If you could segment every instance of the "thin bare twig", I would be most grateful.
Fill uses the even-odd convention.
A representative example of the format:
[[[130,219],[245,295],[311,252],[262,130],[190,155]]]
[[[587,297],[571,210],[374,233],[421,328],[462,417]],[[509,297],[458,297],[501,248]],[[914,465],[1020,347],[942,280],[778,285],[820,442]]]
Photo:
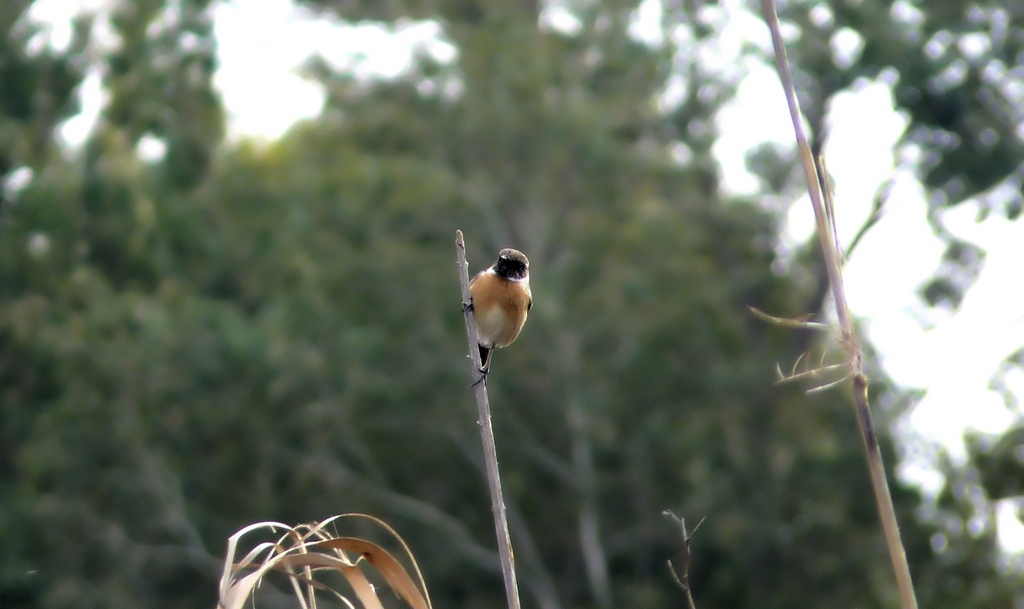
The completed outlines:
[[[500,480],[485,377],[474,385],[476,399],[478,407],[480,428],[484,451],[486,473],[492,501],[492,510],[495,523],[498,547],[509,609],[520,609],[520,601],[505,505]],[[470,357],[472,363],[474,380],[479,375],[482,365],[480,357],[474,312],[471,307],[470,283],[463,235],[461,230],[456,230],[456,249],[458,266]]]
[[[692,538],[704,520],[699,521],[692,531],[687,531],[685,520],[678,517],[670,511],[666,511],[662,514],[671,519],[680,527],[683,544],[678,570],[671,560],[667,561],[668,568],[674,580],[684,592],[686,597],[688,609],[696,609],[689,582],[689,571],[691,560],[691,544]]]
[[[849,368],[853,381],[853,397],[876,502],[903,609],[917,609],[917,603],[904,548],[901,539],[868,402],[868,381],[863,369],[863,355],[854,329],[841,274],[841,257],[838,250],[834,222],[829,222],[832,215],[831,190],[827,189],[824,194],[819,176],[824,167],[816,164],[802,126],[799,107],[791,72],[789,67],[774,0],[762,0],[763,14],[771,33],[775,54],[776,66],[785,94],[816,220],[818,237],[822,250]]]

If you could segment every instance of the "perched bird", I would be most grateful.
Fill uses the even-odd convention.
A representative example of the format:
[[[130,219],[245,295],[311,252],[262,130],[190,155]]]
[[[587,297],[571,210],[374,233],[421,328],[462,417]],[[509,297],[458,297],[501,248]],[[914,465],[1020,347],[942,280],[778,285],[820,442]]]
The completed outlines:
[[[529,284],[529,262],[524,254],[514,249],[502,249],[497,260],[492,266],[476,275],[470,284],[471,306],[475,315],[481,362],[482,381],[489,369],[491,350],[496,347],[506,347],[516,340],[525,322],[532,305],[532,295]]]

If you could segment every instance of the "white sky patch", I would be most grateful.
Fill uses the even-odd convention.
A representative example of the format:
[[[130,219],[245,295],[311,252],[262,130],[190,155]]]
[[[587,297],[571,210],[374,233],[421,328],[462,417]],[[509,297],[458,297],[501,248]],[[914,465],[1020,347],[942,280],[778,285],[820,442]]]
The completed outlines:
[[[926,333],[934,361],[934,381],[935,400],[946,400],[938,405],[925,398],[914,414],[922,426],[949,416],[957,416],[965,427],[991,433],[1000,433],[1017,418],[1007,409],[1000,395],[989,388],[992,375],[1002,361],[1024,345],[1024,292],[1019,281],[1020,263],[1024,258],[1024,231],[1020,221],[1013,222],[998,214],[992,214],[982,222],[976,221],[977,207],[975,203],[966,203],[943,213],[943,223],[956,235],[984,247],[986,254],[985,263],[975,284],[968,290],[959,310],[950,318]],[[949,398],[943,398],[943,392],[948,392]]]
[[[316,116],[322,108],[324,93],[321,87],[302,78],[295,71],[316,49],[316,42],[333,29],[328,23],[297,20],[295,8],[286,0],[263,0],[259,11],[237,3],[222,3],[214,9],[215,27],[220,63],[214,82],[222,95],[228,117],[229,132],[234,136],[246,134],[272,138],[280,137],[295,121]]]
[[[220,64],[214,82],[223,95],[231,136],[255,135],[273,139],[280,136],[296,121],[317,116],[322,108],[325,94],[321,86],[300,76],[299,69],[310,57],[319,54],[336,68],[349,70],[361,78],[395,78],[412,64],[415,52],[427,52],[440,62],[451,62],[457,53],[455,47],[439,38],[441,30],[435,22],[414,22],[392,29],[376,24],[353,25],[316,19],[287,0],[262,0],[257,7],[254,3],[235,0],[217,5],[214,14]]]
[[[918,312],[925,308],[917,292],[920,286],[933,275],[940,261],[944,246],[935,237],[924,219],[927,211],[923,190],[910,175],[896,175],[895,183],[878,223],[867,232],[848,262],[844,272],[848,301],[854,313],[865,320],[868,337],[881,354],[882,364],[888,374],[899,384],[911,388],[925,388],[928,383],[928,355],[921,353],[921,342],[925,339]],[[853,227],[842,230],[848,234]]]
[[[553,3],[548,3],[545,7],[541,9],[539,20],[541,26],[568,35],[572,35],[576,34],[582,30],[582,23],[573,13],[564,7],[556,5]]]
[[[81,109],[80,113],[64,122],[58,129],[58,133],[62,141],[68,146],[77,147],[85,141],[100,115],[102,108],[106,103],[108,95],[102,88],[102,76],[99,68],[94,67],[89,69],[79,91],[79,95],[81,102]]]
[[[47,43],[56,50],[61,51],[67,49],[71,42],[73,34],[72,23],[73,16],[86,12],[97,11],[106,5],[109,0],[37,0],[30,5],[28,12],[28,18],[38,24],[44,25],[43,33]]]
[[[704,5],[698,12],[698,20],[703,24],[716,29],[714,45],[705,49],[698,49],[698,59],[707,70],[718,73],[728,73],[736,68],[737,60],[743,57],[748,47],[752,46],[767,54],[772,48],[770,32],[762,20],[744,7],[741,0],[724,0],[716,5]]]
[[[26,187],[31,181],[34,176],[33,170],[28,167],[22,166],[10,172],[4,180],[4,190],[15,194]]]
[[[750,61],[746,65],[747,73],[737,88],[735,98],[725,103],[715,116],[719,136],[711,150],[720,164],[723,182],[728,192],[750,195],[759,191],[761,181],[745,167],[745,155],[757,144],[767,142],[793,149],[793,131],[781,85],[774,70],[758,62]]]
[[[849,243],[856,232],[868,218],[878,189],[892,173],[894,161],[893,148],[909,122],[894,111],[894,101],[889,86],[876,82],[860,81],[849,91],[838,92],[830,101],[827,118],[829,134],[823,152],[829,169],[833,174],[835,190],[835,208],[838,235],[841,243]]]
[[[844,27],[836,31],[833,35],[830,41],[830,45],[834,61],[838,68],[845,70],[854,64],[858,60],[863,49],[865,42],[862,36],[857,32],[850,28]]]
[[[166,153],[167,147],[166,143],[161,139],[147,133],[140,138],[136,146],[137,154],[140,159],[147,162],[155,162],[163,159]]]
[[[643,0],[638,8],[634,11],[628,31],[633,38],[653,47],[660,47],[664,42],[664,34],[661,27],[662,5],[660,0]]]
[[[1017,514],[1024,511],[1024,498],[1002,500],[996,504],[996,525],[999,530],[1004,549],[1011,553],[1024,554],[1024,525]]]
[[[1001,396],[990,388],[990,380],[1002,360],[1024,345],[1024,314],[1019,283],[1006,280],[1019,272],[1019,261],[1024,259],[1024,244],[1020,225],[995,214],[977,224],[971,204],[964,204],[946,214],[946,221],[954,232],[986,247],[986,261],[976,283],[967,292],[959,310],[929,328],[923,328],[917,311],[925,309],[915,292],[939,264],[942,248],[922,222],[926,206],[921,192],[895,190],[882,220],[868,234],[846,270],[847,290],[855,312],[868,318],[868,337],[883,355],[884,369],[901,386],[926,389],[926,395],[910,415],[915,428],[944,444],[956,458],[965,456],[962,434],[965,428],[997,434],[1014,422],[1015,416],[1008,411]]]

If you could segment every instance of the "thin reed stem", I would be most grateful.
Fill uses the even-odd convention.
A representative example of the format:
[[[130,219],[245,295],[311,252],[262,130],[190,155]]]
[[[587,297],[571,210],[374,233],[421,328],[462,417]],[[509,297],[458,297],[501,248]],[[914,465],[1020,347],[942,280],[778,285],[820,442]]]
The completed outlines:
[[[474,385],[479,415],[479,424],[484,450],[486,474],[492,502],[492,510],[496,531],[499,555],[509,609],[520,609],[520,602],[505,504],[501,487],[494,436],[491,421],[491,417],[485,377]],[[463,235],[460,229],[456,231],[456,251],[467,334],[469,351],[474,379],[479,375],[482,364],[480,357],[474,313],[471,307],[470,283]]]
[[[787,59],[774,0],[762,0],[763,14],[771,33],[775,54],[776,66],[786,97],[817,226],[817,230],[832,293],[848,366],[853,380],[853,394],[858,423],[865,448],[868,467],[878,510],[903,609],[917,609],[917,602],[903,544],[900,538],[897,520],[868,403],[868,381],[863,369],[863,354],[856,335],[845,294],[841,271],[841,261],[832,214],[831,190],[823,189],[819,175],[824,175],[824,165],[816,163],[804,132],[793,80]]]

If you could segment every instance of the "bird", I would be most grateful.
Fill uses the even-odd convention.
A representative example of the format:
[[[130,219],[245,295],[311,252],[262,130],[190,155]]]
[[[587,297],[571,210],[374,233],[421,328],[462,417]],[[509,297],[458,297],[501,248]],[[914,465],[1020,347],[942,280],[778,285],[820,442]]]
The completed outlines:
[[[482,382],[488,374],[492,349],[506,347],[513,343],[521,332],[533,303],[529,280],[529,261],[523,253],[515,249],[505,248],[500,251],[497,260],[488,268],[477,274],[470,283],[471,302],[469,306],[474,311],[481,362],[481,377],[475,384]]]

